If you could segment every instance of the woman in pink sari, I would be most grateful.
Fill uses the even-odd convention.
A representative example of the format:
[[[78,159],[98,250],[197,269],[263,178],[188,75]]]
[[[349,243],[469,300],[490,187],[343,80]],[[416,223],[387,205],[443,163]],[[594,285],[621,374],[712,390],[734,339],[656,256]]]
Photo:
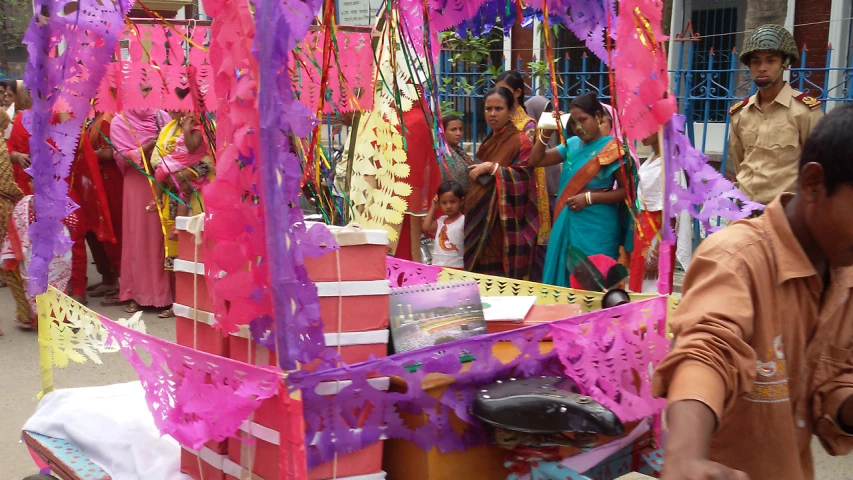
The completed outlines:
[[[147,208],[154,197],[148,178],[142,172],[153,172],[148,162],[157,140],[159,130],[170,121],[169,115],[161,111],[128,110],[112,119],[110,126],[110,137],[115,149],[114,156],[123,174],[123,185],[121,279],[119,301],[127,304],[124,311],[131,313],[138,311],[141,306],[148,306],[169,309],[174,301],[172,274],[164,269],[165,249],[162,227],[158,216],[148,212]]]

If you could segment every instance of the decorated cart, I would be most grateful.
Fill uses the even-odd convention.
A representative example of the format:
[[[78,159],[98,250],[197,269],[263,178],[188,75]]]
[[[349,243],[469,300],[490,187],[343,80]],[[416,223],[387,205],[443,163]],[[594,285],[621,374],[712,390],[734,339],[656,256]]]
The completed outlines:
[[[617,71],[612,86],[627,139],[633,141],[661,131],[665,134],[666,217],[687,209],[710,228],[711,217],[743,215],[735,201],[741,198],[688,143],[667,86],[666,58],[660,26],[662,3],[655,0],[620,0],[617,17],[615,0],[449,1],[388,0],[372,30],[336,26],[335,2],[204,0],[212,24],[156,22],[144,24],[126,20],[130,1],[79,0],[75,6],[43,0],[26,37],[31,57],[26,79],[35,103],[25,120],[31,128],[32,172],[36,194],[31,292],[39,294],[39,329],[44,395],[53,392],[52,367],[100,359],[104,352],[121,352],[137,372],[155,429],[181,444],[180,470],[195,479],[462,478],[614,478],[631,471],[660,472],[661,400],[651,398],[651,371],[667,351],[666,314],[675,301],[665,295],[631,295],[630,302],[602,310],[603,292],[581,291],[430,266],[392,258],[412,193],[404,112],[421,107],[431,127],[440,165],[448,161],[434,79],[439,32],[451,28],[477,28],[479,16],[497,14],[506,24],[525,6],[542,14],[548,47],[549,22],[562,22]],[[96,111],[153,108],[194,111],[210,119],[215,111],[216,180],[204,189],[205,215],[176,220],[180,238],[174,266],[176,285],[176,343],[148,335],[137,318],[113,321],[91,311],[47,285],[47,266],[52,255],[65,249],[60,222],[72,206],[64,192],[76,141],[93,98]],[[495,332],[388,356],[392,288],[453,282],[474,281],[482,296],[534,296],[538,321],[524,321]],[[25,430],[24,439],[42,468],[66,479],[107,478],[103,458],[94,458],[72,440]],[[347,166],[335,173],[318,118],[352,113],[351,141],[345,150]],[[299,192],[311,192],[329,224],[355,222],[343,228],[305,222],[298,201]],[[689,188],[674,185],[674,173],[683,169],[693,181]],[[73,112],[72,119],[56,125],[48,120],[53,111]],[[662,260],[673,243],[672,231],[662,230]],[[520,416],[516,409],[521,398],[536,398]],[[662,261],[662,293],[672,265]],[[204,135],[213,142],[212,121]]]

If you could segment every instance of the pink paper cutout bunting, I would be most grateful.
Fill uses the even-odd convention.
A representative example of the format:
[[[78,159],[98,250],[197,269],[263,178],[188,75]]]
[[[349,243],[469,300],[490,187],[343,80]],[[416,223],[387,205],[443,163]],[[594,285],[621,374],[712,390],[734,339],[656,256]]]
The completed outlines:
[[[619,115],[629,141],[640,141],[655,133],[670,119],[677,109],[674,97],[668,94],[668,81],[667,56],[662,42],[667,38],[663,35],[661,24],[663,3],[659,0],[620,0],[616,31],[619,40],[616,44],[613,67],[617,73],[615,77]]]
[[[356,103],[352,100],[356,100],[363,111],[370,111],[373,107],[374,94],[373,54],[369,29],[363,32],[339,31],[337,32],[338,54],[337,58],[332,54],[328,72],[327,93],[332,97],[325,102],[324,113],[329,114],[334,113],[336,109],[341,112],[356,111]],[[325,32],[312,30],[289,56],[288,66],[293,84],[299,86],[296,90],[299,100],[312,112],[317,112],[320,96],[321,70],[324,61],[323,52]],[[345,83],[341,85],[340,76],[341,72]]]
[[[613,309],[603,310],[579,318],[587,321],[580,323],[563,322],[551,324],[554,346],[565,369],[565,374],[576,382],[583,392],[611,410],[625,423],[659,413],[665,406],[667,400],[652,398],[652,380],[653,370],[670,349],[670,341],[665,334],[667,298],[662,296],[639,303],[631,303],[631,308],[623,310],[623,315],[606,317]],[[639,378],[639,386],[634,380]]]
[[[140,378],[154,421],[161,433],[170,435],[183,445],[198,451],[207,441],[222,441],[234,435],[240,427],[260,405],[262,401],[276,395],[283,380],[283,373],[278,369],[253,366],[172,343],[128,328],[102,316],[100,320]]]

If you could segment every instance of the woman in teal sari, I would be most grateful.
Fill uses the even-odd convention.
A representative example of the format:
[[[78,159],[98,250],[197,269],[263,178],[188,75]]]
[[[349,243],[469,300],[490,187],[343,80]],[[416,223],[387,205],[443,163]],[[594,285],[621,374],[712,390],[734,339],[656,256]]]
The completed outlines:
[[[569,287],[569,279],[577,260],[570,255],[570,251],[579,252],[587,256],[604,255],[618,260],[621,246],[626,246],[629,228],[625,223],[626,177],[626,163],[624,150],[619,142],[612,137],[603,135],[600,129],[604,114],[604,109],[593,93],[574,98],[570,106],[571,128],[576,135],[557,148],[547,149],[551,131],[540,131],[533,149],[530,162],[533,167],[545,167],[562,163],[563,167],[560,179],[560,190],[554,211],[554,222],[548,246],[542,283]]]

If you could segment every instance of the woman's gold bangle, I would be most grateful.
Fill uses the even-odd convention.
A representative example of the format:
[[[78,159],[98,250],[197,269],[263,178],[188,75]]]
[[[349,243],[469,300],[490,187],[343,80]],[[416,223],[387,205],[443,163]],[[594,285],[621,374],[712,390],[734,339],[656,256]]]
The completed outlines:
[[[585,195],[587,205],[592,205],[591,192],[589,191],[587,191]]]
[[[543,139],[543,135],[540,133],[538,136],[538,140],[545,146],[547,147],[548,145],[548,141],[544,140]],[[550,139],[551,138],[547,139],[550,140]]]

